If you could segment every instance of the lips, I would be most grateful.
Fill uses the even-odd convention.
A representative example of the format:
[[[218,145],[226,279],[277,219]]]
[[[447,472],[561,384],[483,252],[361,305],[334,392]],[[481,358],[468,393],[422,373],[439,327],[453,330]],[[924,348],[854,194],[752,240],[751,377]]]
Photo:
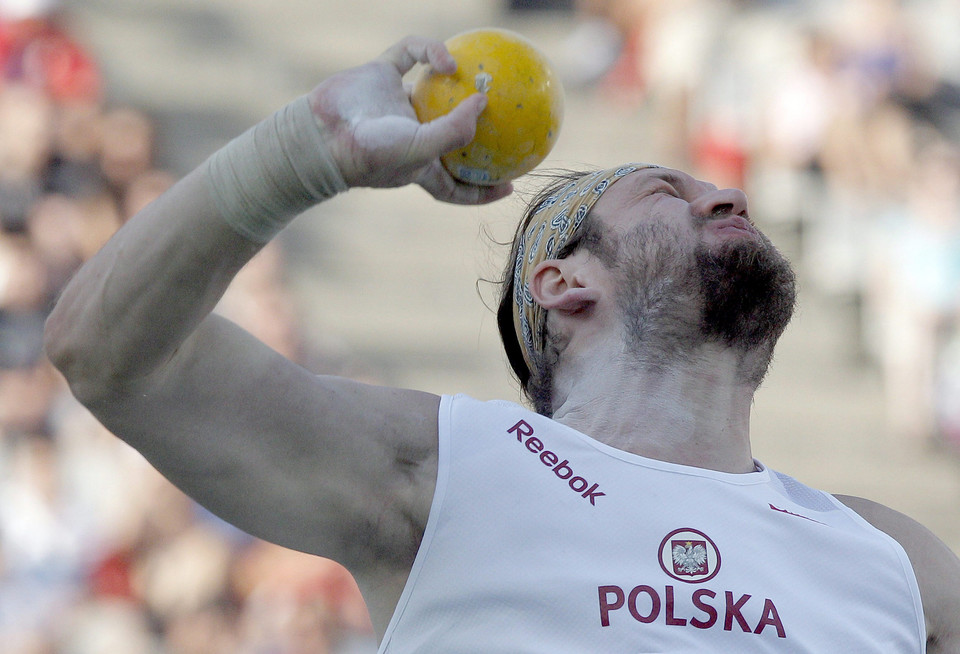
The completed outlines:
[[[757,231],[747,219],[741,216],[729,216],[724,218],[711,221],[706,225],[711,230],[723,234],[743,233],[753,236],[757,236]]]

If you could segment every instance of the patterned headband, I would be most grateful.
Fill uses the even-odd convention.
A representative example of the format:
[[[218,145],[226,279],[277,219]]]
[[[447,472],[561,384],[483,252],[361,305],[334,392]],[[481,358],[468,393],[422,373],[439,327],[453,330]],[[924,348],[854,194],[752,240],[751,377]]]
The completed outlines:
[[[588,213],[606,189],[630,173],[641,169],[660,167],[652,164],[633,163],[585,174],[569,183],[538,205],[528,225],[519,238],[514,269],[513,283],[514,287],[513,318],[518,341],[523,344],[522,352],[529,371],[535,370],[533,362],[544,346],[544,324],[546,313],[542,306],[535,302],[529,288],[530,276],[535,267],[541,262],[555,257],[577,232]]]

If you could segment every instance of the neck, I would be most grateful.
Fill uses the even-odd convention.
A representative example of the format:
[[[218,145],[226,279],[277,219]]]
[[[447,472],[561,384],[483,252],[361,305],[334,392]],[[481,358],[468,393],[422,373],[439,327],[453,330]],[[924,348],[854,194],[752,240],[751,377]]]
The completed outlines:
[[[599,357],[595,351],[557,368],[555,379],[555,419],[615,448],[658,460],[732,473],[752,472],[756,469],[750,448],[749,423],[754,387],[742,379],[743,356],[728,348],[706,343],[694,354],[674,363],[643,368],[623,352]]]

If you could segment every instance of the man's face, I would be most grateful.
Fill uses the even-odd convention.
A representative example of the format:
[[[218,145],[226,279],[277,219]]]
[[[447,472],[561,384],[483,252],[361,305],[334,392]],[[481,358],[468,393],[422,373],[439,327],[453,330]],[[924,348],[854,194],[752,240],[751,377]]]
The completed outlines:
[[[689,352],[700,343],[715,340],[744,351],[772,346],[790,320],[795,299],[794,275],[787,261],[763,234],[748,220],[746,195],[736,189],[721,190],[678,171],[667,169],[640,170],[608,189],[595,207],[591,217],[602,222],[607,239],[615,240],[606,264],[611,270],[611,285],[625,326],[628,345],[638,353],[658,352],[661,359]]]

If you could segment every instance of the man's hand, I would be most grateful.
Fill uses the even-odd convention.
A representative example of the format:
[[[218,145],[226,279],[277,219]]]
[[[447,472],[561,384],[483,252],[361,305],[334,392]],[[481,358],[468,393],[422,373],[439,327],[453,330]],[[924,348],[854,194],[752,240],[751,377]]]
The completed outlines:
[[[402,77],[417,63],[429,64],[442,73],[454,73],[457,64],[441,41],[408,36],[372,62],[333,76],[316,87],[309,96],[312,110],[328,131],[330,148],[345,180],[349,186],[395,187],[417,182],[438,200],[463,204],[487,203],[504,197],[512,191],[511,184],[483,187],[460,183],[450,176],[439,159],[440,155],[466,145],[474,138],[477,119],[487,104],[484,94],[476,94],[466,99],[445,116],[425,124],[419,122],[409,101],[409,91],[403,86]]]

